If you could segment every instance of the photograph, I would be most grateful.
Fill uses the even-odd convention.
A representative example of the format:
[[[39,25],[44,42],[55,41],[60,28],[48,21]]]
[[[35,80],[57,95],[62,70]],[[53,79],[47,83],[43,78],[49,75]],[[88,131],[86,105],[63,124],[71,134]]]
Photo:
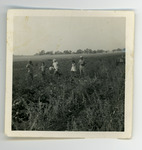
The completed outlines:
[[[84,10],[31,10],[17,9],[8,11],[7,20],[7,66],[6,75],[6,97],[5,132],[7,136],[16,137],[31,137],[66,138],[93,138],[97,137],[122,138],[130,138],[132,129],[132,108],[133,86],[133,56],[134,34],[134,11],[106,11]]]

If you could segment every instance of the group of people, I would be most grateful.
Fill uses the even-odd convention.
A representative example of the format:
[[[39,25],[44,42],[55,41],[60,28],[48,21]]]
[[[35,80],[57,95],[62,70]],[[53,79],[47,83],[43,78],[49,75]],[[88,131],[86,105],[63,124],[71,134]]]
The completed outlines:
[[[57,75],[55,76],[60,76],[61,74],[59,68],[59,64],[57,60],[55,59],[53,59],[53,63],[52,64],[49,68],[49,69],[50,74]],[[84,56],[80,56],[79,63],[78,61],[80,76],[81,76],[85,74],[85,67],[86,63],[83,57]],[[29,61],[27,65],[26,66],[28,72],[28,76],[32,81],[34,77],[34,66],[32,62],[33,61]],[[47,68],[44,62],[42,62],[41,67],[40,65],[39,69],[41,72],[41,74],[43,78],[44,79],[46,75],[46,70]],[[77,71],[77,66],[75,61],[73,59],[72,61],[71,70],[70,70],[73,76],[74,75],[75,75]]]

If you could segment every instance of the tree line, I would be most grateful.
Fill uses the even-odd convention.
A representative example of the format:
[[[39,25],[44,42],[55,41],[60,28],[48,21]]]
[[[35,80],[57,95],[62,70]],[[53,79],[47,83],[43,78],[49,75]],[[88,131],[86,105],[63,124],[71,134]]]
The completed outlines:
[[[79,49],[75,51],[68,50],[60,51],[54,51],[56,52],[52,51],[47,51],[47,52],[44,50],[39,51],[41,52],[34,54],[37,55],[50,55],[59,54],[57,55],[64,54],[87,54],[102,53],[106,53],[111,51],[109,50],[102,50],[104,49],[93,50],[88,48],[83,50],[81,49]],[[117,48],[119,49],[114,49],[110,52],[114,52],[125,51],[125,47],[124,49]]]

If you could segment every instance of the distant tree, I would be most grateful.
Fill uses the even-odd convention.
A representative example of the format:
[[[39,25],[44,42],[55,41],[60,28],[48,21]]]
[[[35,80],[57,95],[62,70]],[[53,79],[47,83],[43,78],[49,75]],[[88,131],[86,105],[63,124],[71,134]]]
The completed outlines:
[[[78,54],[80,54],[84,52],[83,50],[79,49],[75,52]]]
[[[55,54],[63,54],[63,52],[59,51],[55,51]]]
[[[39,55],[45,55],[45,50],[41,50],[39,53]]]
[[[102,49],[98,49],[97,52],[98,53],[102,53],[106,51]]]
[[[39,55],[39,53],[35,53],[34,55]]]
[[[122,51],[122,49],[118,48],[117,51]]]
[[[67,54],[71,54],[73,52],[70,50],[64,50],[64,52],[62,53]]]
[[[85,51],[83,52],[88,54],[93,52],[92,49],[87,48],[88,49],[83,50]]]
[[[72,54],[76,54],[76,52],[72,51]]]
[[[47,50],[46,55],[53,55],[53,51],[48,51]]]
[[[97,53],[101,53],[103,51],[99,49],[98,48]]]
[[[94,50],[93,49],[92,53],[96,53],[98,51]]]
[[[123,51],[123,49],[117,48],[118,49],[114,49],[111,51],[115,52],[119,52]]]

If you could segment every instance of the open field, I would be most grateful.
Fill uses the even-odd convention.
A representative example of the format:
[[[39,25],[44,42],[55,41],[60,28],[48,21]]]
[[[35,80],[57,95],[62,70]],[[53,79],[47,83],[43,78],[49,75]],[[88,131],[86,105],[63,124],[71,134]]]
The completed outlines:
[[[19,61],[30,61],[28,60],[37,61],[44,61],[48,59],[52,59],[56,58],[57,59],[61,59],[65,58],[68,59],[72,59],[77,58],[77,60],[80,56],[81,55],[81,56],[90,57],[100,57],[105,55],[110,56],[115,55],[119,55],[123,53],[124,52],[110,52],[108,53],[102,53],[88,54],[58,54],[54,55],[56,54],[52,55],[33,55],[35,56],[31,55],[25,55],[21,56],[23,55],[19,56],[15,55],[13,58],[14,62]]]
[[[125,53],[109,53],[107,54],[94,54],[84,55],[86,63],[86,74],[84,77],[80,77],[78,71],[76,77],[72,77],[70,70],[71,68],[71,63],[72,59],[78,62],[80,55],[73,55],[29,56],[25,57],[19,56],[14,56],[13,69],[13,85],[12,120],[12,130],[22,130],[55,131],[120,131],[124,131],[124,115],[125,75],[125,64],[116,64],[117,60]],[[60,69],[62,76],[59,78],[52,76],[47,69],[46,73],[46,77],[43,81],[39,67],[42,61],[44,61],[48,69],[52,62],[52,58],[56,58],[59,63]],[[34,79],[31,83],[27,78],[27,72],[26,65],[28,60],[32,60],[34,65]]]

